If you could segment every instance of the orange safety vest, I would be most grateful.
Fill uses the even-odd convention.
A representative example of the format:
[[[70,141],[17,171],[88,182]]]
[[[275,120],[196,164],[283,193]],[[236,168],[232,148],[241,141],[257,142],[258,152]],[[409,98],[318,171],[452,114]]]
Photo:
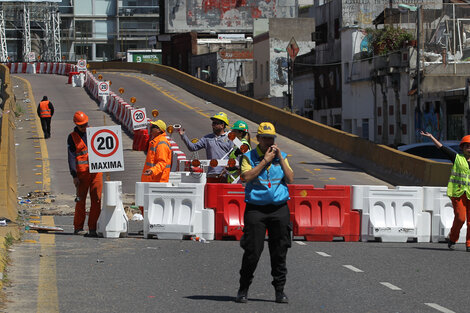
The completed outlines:
[[[171,167],[171,158],[172,154],[169,142],[167,138],[165,132],[155,138],[149,142],[149,146],[147,155],[144,167],[142,172],[141,179],[142,182],[169,182],[169,175]],[[152,175],[142,175],[147,169],[152,169]]]
[[[51,117],[51,109],[49,107],[49,101],[47,100],[40,102],[40,118],[44,118]]]
[[[89,170],[88,157],[88,150],[86,145],[78,133],[74,131],[71,135],[76,147],[76,167],[77,173],[81,173],[90,171]]]

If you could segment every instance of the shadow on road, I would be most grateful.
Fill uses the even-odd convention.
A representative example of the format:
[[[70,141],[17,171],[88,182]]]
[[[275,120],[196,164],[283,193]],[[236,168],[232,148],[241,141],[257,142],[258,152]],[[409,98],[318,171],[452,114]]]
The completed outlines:
[[[223,302],[235,302],[235,297],[229,296],[220,296],[202,295],[196,295],[192,296],[188,296],[184,298],[194,300],[207,300]],[[257,299],[249,298],[248,300],[251,302],[274,302],[271,300]]]

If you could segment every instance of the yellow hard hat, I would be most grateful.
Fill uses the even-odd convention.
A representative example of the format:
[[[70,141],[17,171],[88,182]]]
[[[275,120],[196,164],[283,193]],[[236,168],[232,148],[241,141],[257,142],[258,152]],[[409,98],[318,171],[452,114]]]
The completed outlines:
[[[161,120],[156,120],[158,121],[151,121],[150,124],[153,125],[157,126],[160,130],[165,131],[166,129],[166,124],[165,122]]]
[[[261,122],[258,128],[257,135],[267,137],[276,137],[276,135],[275,128],[273,124],[269,122]]]
[[[227,126],[230,124],[226,113],[222,112],[220,112],[211,117],[212,121],[214,119],[216,119],[223,121]]]

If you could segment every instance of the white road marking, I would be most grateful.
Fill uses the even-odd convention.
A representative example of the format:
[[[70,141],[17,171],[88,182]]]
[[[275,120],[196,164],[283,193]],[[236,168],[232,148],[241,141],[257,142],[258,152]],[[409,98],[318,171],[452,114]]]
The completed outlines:
[[[441,312],[446,313],[455,313],[455,312],[439,305],[435,303],[426,303],[424,304],[435,309]]]
[[[356,272],[360,273],[358,272],[363,272],[363,271],[351,265],[343,265],[343,267],[350,269],[352,271]]]
[[[326,257],[330,257],[332,256],[324,252],[318,251],[315,252],[321,256]]]
[[[388,282],[380,282],[380,284],[381,284],[388,288],[392,290],[402,290],[402,289]]]
[[[301,245],[305,245],[307,244],[301,241],[295,241],[297,244]]]

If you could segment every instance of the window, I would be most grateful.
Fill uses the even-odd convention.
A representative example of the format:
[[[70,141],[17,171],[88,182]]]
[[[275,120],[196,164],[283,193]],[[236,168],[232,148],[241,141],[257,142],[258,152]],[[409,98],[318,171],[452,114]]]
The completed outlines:
[[[257,79],[257,65],[258,67],[257,61],[254,61],[254,68],[253,66],[254,70],[254,79]]]
[[[75,27],[77,40],[79,38],[92,37],[93,33],[92,32],[92,21],[90,20],[76,20],[75,23]]]
[[[270,78],[269,71],[269,64],[267,60],[266,63],[266,80],[268,83]]]
[[[328,28],[327,23],[325,23],[320,25],[315,28],[315,33],[312,34],[312,40],[316,42],[317,46],[319,44],[327,43],[328,33]]]
[[[334,37],[335,39],[339,39],[340,37],[340,25],[339,18],[336,18],[334,21]]]
[[[102,44],[96,44],[96,57],[97,59],[101,59],[104,61],[106,61],[114,58],[114,50],[112,45]]]
[[[263,64],[260,64],[260,80],[262,84],[263,81]]]

